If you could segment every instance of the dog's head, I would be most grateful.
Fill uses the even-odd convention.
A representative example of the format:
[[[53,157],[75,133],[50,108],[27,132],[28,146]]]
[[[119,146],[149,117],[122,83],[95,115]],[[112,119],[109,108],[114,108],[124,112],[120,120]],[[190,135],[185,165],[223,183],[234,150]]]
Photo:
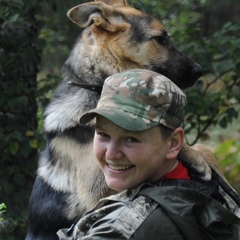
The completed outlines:
[[[183,89],[192,86],[202,74],[202,68],[196,63],[179,52],[171,43],[170,38],[168,33],[160,21],[149,15],[129,6],[126,0],[100,0],[102,1],[92,2],[80,5],[73,8],[68,12],[68,17],[75,23],[81,27],[86,28],[82,35],[81,41],[82,47],[80,54],[88,55],[86,62],[95,67],[102,73],[107,76],[129,69],[140,68],[152,70],[162,74],[170,79]]]

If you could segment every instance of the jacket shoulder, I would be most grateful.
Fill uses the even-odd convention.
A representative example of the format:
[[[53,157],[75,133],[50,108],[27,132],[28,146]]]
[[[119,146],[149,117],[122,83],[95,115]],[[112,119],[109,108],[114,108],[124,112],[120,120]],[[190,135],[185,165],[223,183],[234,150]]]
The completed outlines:
[[[146,225],[142,225],[141,228],[147,228],[156,222],[161,221],[162,226],[160,227],[164,229],[164,237],[166,231],[169,235],[163,240],[178,239],[185,239],[206,240],[210,239],[229,240],[238,240],[237,235],[236,226],[240,223],[239,218],[230,211],[221,205],[219,202],[212,198],[189,188],[176,186],[152,186],[154,187],[146,188],[138,193],[144,196],[147,196],[157,202],[159,205],[155,212],[151,214],[145,222]],[[171,228],[174,226],[174,231],[168,233],[166,229]],[[176,237],[169,237],[176,233]],[[164,221],[160,220],[163,215],[164,217]],[[159,228],[158,232],[161,232]]]
[[[176,240],[174,239],[182,240],[186,240],[185,236],[183,234],[180,230],[164,210],[160,207],[158,207],[153,211],[143,223],[136,231],[132,236],[130,239],[132,240],[147,239],[155,240],[159,240],[159,236],[161,236],[161,240]],[[195,240],[199,240],[201,239],[195,238],[191,238]]]

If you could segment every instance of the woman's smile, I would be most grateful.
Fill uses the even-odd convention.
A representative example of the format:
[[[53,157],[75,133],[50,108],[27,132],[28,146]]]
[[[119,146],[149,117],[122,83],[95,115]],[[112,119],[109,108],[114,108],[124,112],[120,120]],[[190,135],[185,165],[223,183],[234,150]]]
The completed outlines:
[[[110,167],[111,170],[118,171],[125,171],[130,169],[134,167],[134,165],[113,165],[106,163],[109,169]]]

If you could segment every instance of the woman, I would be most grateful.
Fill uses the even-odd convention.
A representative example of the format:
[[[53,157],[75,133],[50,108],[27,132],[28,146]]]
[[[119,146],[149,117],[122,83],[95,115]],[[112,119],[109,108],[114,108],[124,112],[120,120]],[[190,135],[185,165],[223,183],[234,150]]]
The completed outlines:
[[[86,214],[68,231],[62,230],[58,232],[60,239],[149,239],[174,240],[179,239],[200,240],[207,239],[238,240],[238,227],[240,223],[239,212],[239,197],[232,189],[227,186],[217,173],[213,172],[212,181],[204,182],[191,176],[191,169],[185,167],[179,160],[177,156],[183,145],[185,133],[181,125],[183,121],[183,110],[186,103],[186,95],[167,78],[152,71],[135,69],[114,75],[105,81],[103,91],[97,108],[83,115],[80,119],[80,124],[95,124],[91,120],[96,119],[96,128],[94,140],[94,153],[104,174],[107,185],[120,193],[101,200],[95,208]]]

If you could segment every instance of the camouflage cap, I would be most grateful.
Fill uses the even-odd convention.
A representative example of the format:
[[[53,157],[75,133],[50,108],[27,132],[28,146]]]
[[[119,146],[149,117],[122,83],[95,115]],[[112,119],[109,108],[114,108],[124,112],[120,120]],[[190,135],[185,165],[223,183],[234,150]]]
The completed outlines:
[[[182,125],[183,119],[183,109],[186,103],[186,96],[174,83],[164,76],[149,70],[135,69],[119,73],[111,76],[107,78],[104,84],[101,97],[96,108],[84,114],[80,118],[80,124],[86,124],[98,115],[104,116],[115,124],[129,131],[142,131],[161,124],[171,129],[174,129]]]

